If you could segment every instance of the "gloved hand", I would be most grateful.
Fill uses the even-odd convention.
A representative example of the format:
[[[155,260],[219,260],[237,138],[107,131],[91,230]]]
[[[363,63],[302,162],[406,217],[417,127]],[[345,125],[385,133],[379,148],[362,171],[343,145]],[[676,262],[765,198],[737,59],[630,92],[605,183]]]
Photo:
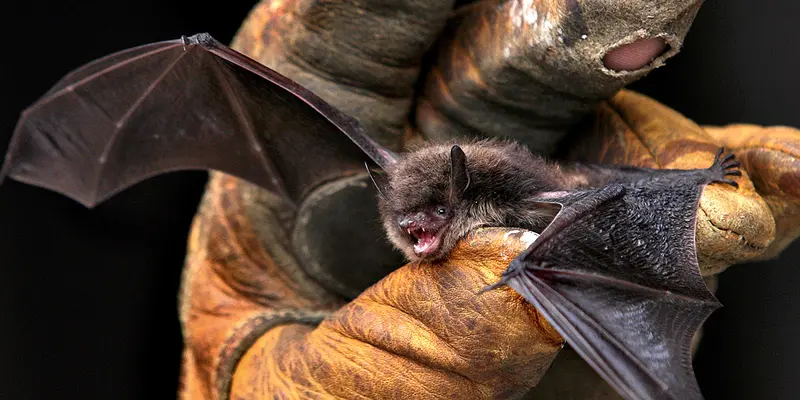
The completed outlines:
[[[666,3],[618,2],[616,10],[598,2],[541,2],[471,3],[458,11],[441,37],[454,2],[368,1],[356,2],[277,1],[258,4],[238,35],[233,46],[298,81],[358,120],[381,142],[398,150],[412,140],[441,138],[460,133],[508,132],[534,149],[549,153],[575,122],[593,113],[592,130],[567,140],[565,152],[569,158],[653,167],[707,168],[719,144],[725,144],[742,159],[745,172],[737,192],[707,187],[699,206],[697,243],[702,273],[709,278],[733,263],[776,254],[799,234],[795,222],[800,214],[799,163],[800,131],[790,128],[729,127],[704,129],[650,98],[618,89],[647,72],[676,51],[700,3],[671,1]],[[192,230],[181,298],[181,313],[186,343],[182,395],[186,398],[258,398],[278,394],[286,398],[516,398],[528,392],[538,398],[600,398],[617,396],[580,358],[560,350],[564,341],[535,310],[508,287],[476,296],[479,289],[497,280],[512,258],[528,244],[526,235],[499,228],[480,230],[465,238],[442,265],[410,264],[396,270],[351,300],[332,290],[299,253],[296,216],[268,194],[250,184],[223,174],[214,174]],[[374,265],[352,263],[351,270],[367,274]],[[434,52],[422,63],[422,54],[440,37]],[[418,79],[426,83],[415,92]]]

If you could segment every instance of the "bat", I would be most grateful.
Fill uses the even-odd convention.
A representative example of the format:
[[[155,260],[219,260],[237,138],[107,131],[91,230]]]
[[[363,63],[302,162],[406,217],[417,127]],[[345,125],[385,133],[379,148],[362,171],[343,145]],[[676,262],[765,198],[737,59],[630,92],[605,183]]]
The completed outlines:
[[[191,169],[218,170],[252,182],[296,206],[312,191],[329,180],[362,172],[365,164],[378,192],[376,201],[388,239],[411,260],[436,260],[446,256],[460,238],[482,225],[519,227],[541,232],[541,236],[511,264],[496,286],[509,285],[539,309],[574,348],[625,398],[701,398],[692,369],[689,350],[692,335],[719,304],[700,278],[695,251],[694,224],[698,200],[704,185],[716,182],[737,186],[728,176],[741,175],[732,156],[719,152],[711,168],[696,170],[657,170],[601,165],[560,165],[536,156],[517,143],[499,140],[427,144],[403,154],[393,153],[370,138],[357,122],[300,85],[204,34],[140,46],[106,56],[70,73],[23,113],[16,127],[0,175],[61,193],[90,208],[144,179],[166,172]],[[380,168],[386,175],[371,173]]]
[[[500,281],[481,293],[507,284],[537,308],[563,337],[611,386],[627,399],[703,399],[692,370],[691,343],[694,334],[711,313],[721,306],[705,285],[699,271],[695,242],[696,211],[703,186],[717,182],[739,187],[729,176],[741,176],[735,156],[718,151],[711,168],[692,170],[656,170],[630,167],[587,165],[560,166],[548,163],[513,142],[482,141],[463,145],[428,145],[407,155],[389,172],[389,182],[381,187],[379,205],[389,239],[411,259],[437,259],[445,256],[466,233],[483,226],[523,227],[541,233],[534,243],[512,262]],[[540,204],[557,204],[561,209],[544,207]]]

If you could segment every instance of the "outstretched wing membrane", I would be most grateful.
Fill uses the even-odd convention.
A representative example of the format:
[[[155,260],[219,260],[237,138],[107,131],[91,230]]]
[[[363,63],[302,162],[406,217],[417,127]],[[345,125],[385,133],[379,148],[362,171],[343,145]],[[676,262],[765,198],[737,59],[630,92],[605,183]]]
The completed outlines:
[[[204,169],[219,170],[242,178],[274,192],[295,203],[309,188],[347,171],[362,172],[365,160],[384,168],[394,161],[394,155],[370,139],[355,121],[291,80],[218,42],[205,33],[191,37],[140,46],[101,58],[68,74],[38,101],[24,112],[16,128],[0,175],[60,192],[90,207],[148,177],[175,170]]]
[[[736,183],[725,179],[725,175],[736,175],[729,157],[721,161],[718,155],[714,167],[704,170],[663,172],[639,181],[623,184],[613,183],[602,188],[571,192],[563,197],[543,200],[563,205],[562,209],[534,243],[514,260],[498,285],[506,284],[519,293],[538,309],[573,348],[614,388],[627,399],[702,399],[691,363],[691,343],[696,332],[706,319],[720,304],[707,288],[699,272],[695,241],[696,210],[703,186],[711,182]]]

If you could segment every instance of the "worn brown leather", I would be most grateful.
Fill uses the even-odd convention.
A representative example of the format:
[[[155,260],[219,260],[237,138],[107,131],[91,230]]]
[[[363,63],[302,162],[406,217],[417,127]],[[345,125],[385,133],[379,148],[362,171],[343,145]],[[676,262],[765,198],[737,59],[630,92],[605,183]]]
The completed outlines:
[[[598,102],[611,96],[625,85],[642,77],[677,53],[703,0],[635,1],[474,1],[449,27],[452,32],[439,46],[435,65],[425,75],[425,86],[416,106],[416,122],[427,138],[441,139],[456,135],[483,136],[499,132],[525,144],[533,150],[544,153],[551,152],[570,127],[590,113]],[[626,70],[614,70],[606,65],[606,55],[641,40],[651,40],[661,44],[661,49],[638,65],[631,65]]]
[[[181,319],[185,341],[181,397],[188,399],[268,398],[513,398],[529,393],[537,398],[615,398],[619,397],[584,363],[567,350],[559,351],[563,342],[546,321],[507,287],[478,296],[476,291],[494,281],[526,243],[524,233],[510,229],[484,229],[463,240],[450,257],[440,265],[404,265],[350,302],[327,291],[301,268],[288,243],[293,214],[279,199],[246,182],[214,172],[192,229],[181,294]],[[800,130],[738,126],[705,129],[652,99],[625,90],[597,106],[591,127],[565,143],[569,157],[593,161],[668,168],[706,168],[719,145],[724,143],[742,158],[744,171],[738,190],[711,184],[703,194],[698,215],[698,253],[703,274],[709,278],[729,265],[755,258],[773,256],[799,235],[800,193],[798,189]],[[400,19],[387,18],[385,8],[368,8],[380,1],[348,2],[286,1],[261,2],[245,23],[233,46],[309,87],[345,112],[357,116],[385,144],[397,149],[414,132],[404,121],[412,106],[422,50],[437,37],[452,3],[402,1],[408,8],[398,7]],[[372,37],[377,33],[355,22],[377,19],[397,35],[410,32],[420,37],[409,42]],[[388,45],[400,56],[387,61],[379,51]],[[397,21],[413,21],[413,29],[408,31]],[[352,37],[374,39],[363,45]],[[324,63],[325,57],[339,58],[340,62]],[[334,45],[324,49],[314,40]],[[415,19],[408,16],[427,15],[428,19]],[[419,3],[424,10],[410,8]]]
[[[322,291],[310,278],[266,252],[253,221],[245,209],[257,208],[266,215],[267,207],[254,195],[258,190],[245,182],[222,174],[214,175],[193,229],[184,281],[181,310],[186,342],[183,397],[188,398],[224,398],[231,389],[234,397],[253,398],[279,393],[291,398],[365,397],[394,398],[500,398],[523,393],[540,379],[561,346],[561,339],[535,311],[508,289],[480,296],[474,295],[483,285],[493,282],[524,244],[501,228],[482,231],[465,240],[443,265],[410,265],[403,267],[348,304]],[[602,106],[597,116],[595,134],[583,137],[576,150],[596,145],[595,161],[679,168],[707,167],[719,143],[693,123],[647,97],[624,91]],[[796,157],[786,162],[787,151],[781,151],[781,163],[767,164],[746,161],[739,191],[711,185],[704,194],[698,216],[698,248],[704,275],[716,274],[722,256],[728,265],[761,255],[773,236],[772,214],[747,177],[758,176],[767,197],[777,197],[775,187],[794,193],[781,177],[800,174]],[[771,135],[766,137],[749,136],[753,149],[796,148],[800,142],[800,130],[780,128],[779,142],[770,142],[772,129],[750,130]],[[784,196],[777,217],[797,215],[797,197]],[[704,225],[718,226],[733,219],[732,228],[701,235]],[[559,395],[576,387],[549,384],[543,387]],[[608,392],[601,380],[591,390]],[[798,234],[783,232],[783,240],[791,240]],[[583,373],[598,378],[582,364]],[[751,242],[764,243],[754,252]],[[730,235],[741,235],[744,240],[732,240]]]
[[[719,147],[723,145],[731,147],[731,143],[719,140],[727,135],[712,134],[677,112],[643,95],[627,90],[623,90],[599,106],[591,130],[593,134],[579,134],[567,145],[570,149],[570,158],[595,162],[624,164],[656,168],[674,168],[679,169],[702,168],[710,166]],[[729,265],[760,256],[775,238],[775,220],[769,207],[762,196],[763,190],[757,191],[749,178],[751,170],[771,181],[777,178],[759,168],[751,169],[750,164],[745,161],[743,176],[739,181],[739,189],[712,184],[705,189],[698,212],[697,233],[698,256],[704,276],[720,272]],[[797,129],[785,128],[782,144],[794,143],[795,148],[800,144]],[[798,208],[796,195],[785,198],[787,202],[794,201],[794,214]],[[794,169],[781,171],[795,177],[799,172],[796,164]],[[797,229],[790,238],[784,240],[792,241],[800,233]],[[768,172],[773,166],[760,164]],[[769,136],[770,130],[765,130],[762,139]],[[787,214],[780,214],[781,220]]]
[[[410,264],[392,273],[316,327],[289,325],[276,328],[260,338],[239,364],[234,381],[233,392],[248,398],[267,397],[275,393],[289,393],[296,399],[332,396],[346,398],[496,398],[526,390],[537,382],[561,346],[562,340],[535,310],[508,288],[477,295],[478,291],[498,279],[511,255],[523,250],[531,241],[520,240],[522,231],[509,235],[507,229],[484,229],[465,239],[451,257],[439,264]]]
[[[756,190],[770,208],[776,224],[775,239],[757,259],[767,259],[775,257],[800,235],[800,143],[797,129],[783,126],[766,127],[743,124],[736,124],[723,127],[705,127],[706,132],[718,142],[724,145],[736,154],[746,170],[750,171],[750,176]]]
[[[261,0],[245,20],[231,47],[243,52],[304,86],[349,115],[357,117],[366,131],[382,144],[394,150],[402,149],[408,116],[414,102],[414,87],[419,76],[423,54],[439,35],[452,11],[453,0],[420,1],[416,0],[370,0],[358,1],[281,0],[277,1]]]
[[[449,398],[469,398],[476,393],[491,398],[528,389],[537,382],[563,342],[527,303],[507,288],[476,296],[478,290],[497,280],[511,258],[531,242],[521,231],[510,235],[506,229],[486,229],[463,241],[454,255],[441,265],[411,265],[401,268],[334,313],[342,304],[316,290],[306,277],[295,280],[260,249],[250,218],[242,218],[242,208],[248,205],[246,182],[216,173],[196,221],[191,238],[181,309],[187,345],[184,362],[183,398],[225,398],[232,384],[233,398],[257,398],[280,392],[290,398],[339,397],[399,398],[409,396],[422,399],[438,392]],[[519,370],[519,374],[508,375],[509,369]],[[314,327],[325,315],[329,319]],[[422,383],[435,382],[434,388]]]

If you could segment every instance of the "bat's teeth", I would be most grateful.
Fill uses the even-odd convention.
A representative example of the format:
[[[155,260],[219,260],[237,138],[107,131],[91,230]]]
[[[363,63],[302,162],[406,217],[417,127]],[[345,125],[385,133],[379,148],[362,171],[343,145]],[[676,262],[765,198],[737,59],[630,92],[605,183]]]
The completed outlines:
[[[411,231],[409,228],[407,231],[409,235],[411,235]]]
[[[422,232],[425,232],[425,228],[422,228]]]

